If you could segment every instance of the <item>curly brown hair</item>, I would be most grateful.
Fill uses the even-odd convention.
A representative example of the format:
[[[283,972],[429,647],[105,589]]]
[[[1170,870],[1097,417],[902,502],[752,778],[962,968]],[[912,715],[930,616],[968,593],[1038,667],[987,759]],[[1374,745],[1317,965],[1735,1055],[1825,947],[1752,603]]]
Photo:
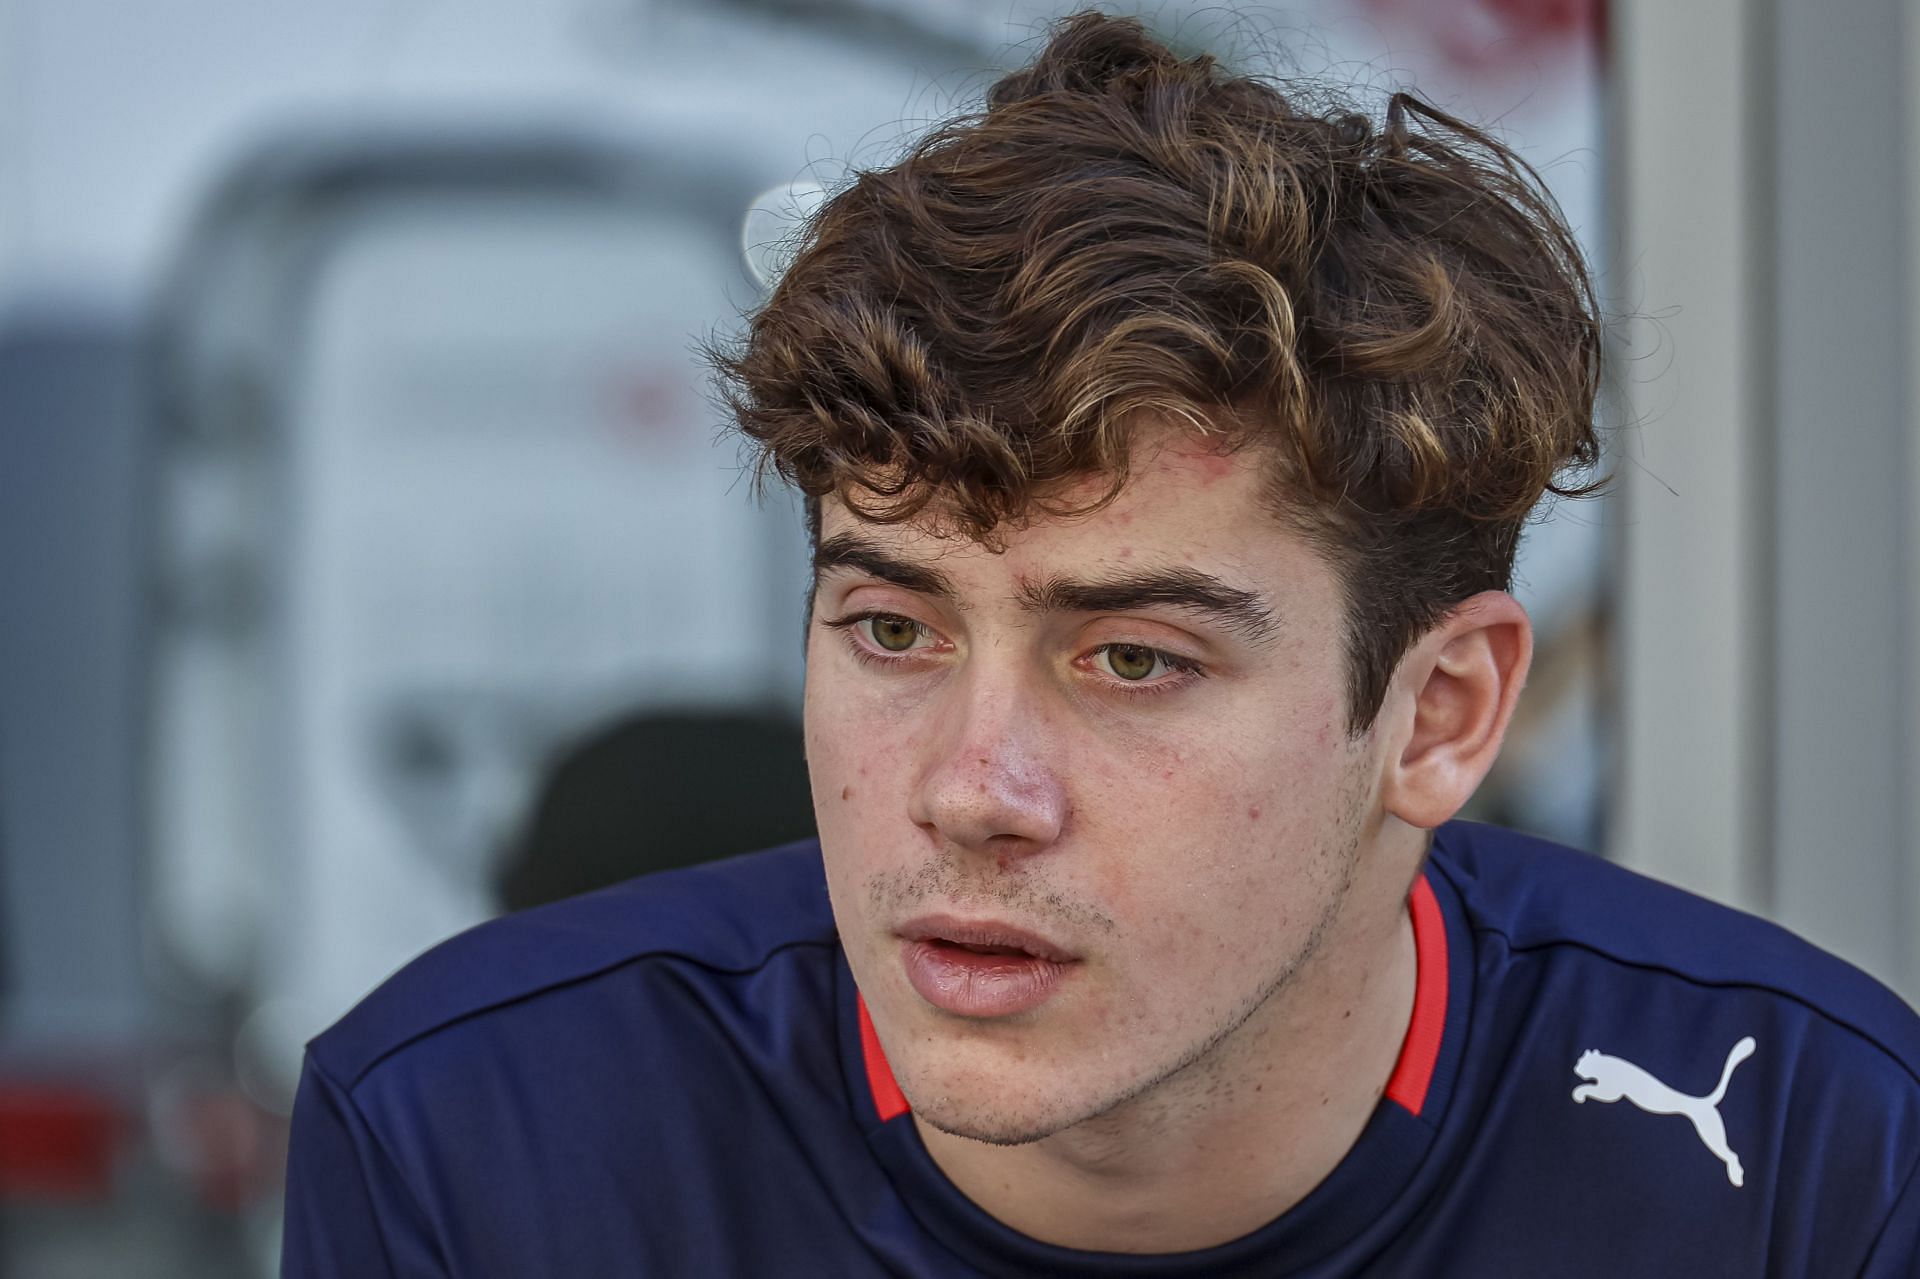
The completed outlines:
[[[1174,419],[1230,448],[1258,446],[1273,458],[1273,509],[1329,559],[1346,592],[1351,730],[1370,727],[1405,649],[1454,605],[1482,589],[1508,589],[1521,528],[1543,493],[1589,493],[1600,451],[1592,416],[1599,375],[1600,317],[1578,246],[1536,173],[1498,140],[1402,92],[1388,99],[1384,122],[1256,77],[1229,75],[1209,56],[1182,58],[1130,20],[1084,11],[1060,22],[1036,61],[992,85],[983,111],[939,126],[888,168],[862,172],[818,211],[785,274],[736,344],[713,351],[722,394],[760,459],[806,495],[816,537],[820,499],[831,494],[869,521],[927,519],[990,544],[1003,524],[1094,509],[1120,492],[1141,423]],[[1067,507],[1062,493],[1091,475],[1109,479],[1098,501]]]

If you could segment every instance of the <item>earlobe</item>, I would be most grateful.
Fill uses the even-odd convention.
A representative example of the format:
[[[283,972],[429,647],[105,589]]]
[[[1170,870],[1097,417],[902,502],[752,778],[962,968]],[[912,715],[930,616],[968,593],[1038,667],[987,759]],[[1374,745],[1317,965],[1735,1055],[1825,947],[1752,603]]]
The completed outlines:
[[[1531,624],[1518,602],[1504,592],[1482,592],[1459,605],[1409,650],[1395,678],[1401,729],[1397,754],[1387,762],[1383,797],[1387,811],[1411,825],[1428,830],[1452,818],[1472,795],[1496,759],[1532,657]]]

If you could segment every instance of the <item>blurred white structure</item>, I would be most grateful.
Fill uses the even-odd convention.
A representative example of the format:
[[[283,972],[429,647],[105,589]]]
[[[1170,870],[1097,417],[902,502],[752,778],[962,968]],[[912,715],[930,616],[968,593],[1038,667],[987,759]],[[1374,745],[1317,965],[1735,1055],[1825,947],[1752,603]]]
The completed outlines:
[[[734,233],[758,178],[673,147],[522,128],[408,139],[391,135],[280,140],[228,178],[191,239],[161,314],[163,441],[153,665],[151,883],[159,938],[201,984],[271,1002],[288,1036],[256,1075],[263,1105],[288,1104],[303,1042],[423,946],[495,913],[495,864],[519,826],[552,750],[621,711],[778,706],[796,714],[805,563],[799,519],[788,502],[752,505],[734,445],[717,435],[689,325],[720,322],[752,294]]]
[[[1629,440],[1621,594],[1622,784],[1616,797],[1616,852],[1631,864],[1772,916],[1920,999],[1920,992],[1920,456],[1915,347],[1920,310],[1920,16],[1901,0],[1851,0],[1818,6],[1769,0],[1625,1],[1616,7],[1617,300],[1642,314],[1620,346],[1616,373],[1639,424]]]

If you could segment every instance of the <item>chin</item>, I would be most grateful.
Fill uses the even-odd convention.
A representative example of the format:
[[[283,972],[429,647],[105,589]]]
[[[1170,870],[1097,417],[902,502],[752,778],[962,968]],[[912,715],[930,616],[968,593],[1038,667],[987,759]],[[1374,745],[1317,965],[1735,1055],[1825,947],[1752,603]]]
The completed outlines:
[[[1085,1119],[1096,1107],[1083,1088],[1073,1088],[1044,1053],[1036,1059],[1032,1051],[1008,1052],[998,1045],[924,1042],[914,1045],[925,1052],[895,1063],[896,1078],[915,1117],[927,1126],[950,1135],[1001,1146],[1016,1146],[1045,1139]]]
[[[1023,1066],[1009,1062],[998,1062],[971,1070],[933,1070],[899,1082],[917,1119],[940,1132],[998,1146],[1015,1146],[1040,1141],[1106,1115],[1147,1093],[1165,1076],[1157,1074],[1134,1080],[1083,1080],[1078,1088],[1063,1088],[1051,1067],[1032,1065],[1053,1088],[1035,1087],[1033,1082],[1019,1077]]]
[[[1068,1128],[1086,1117],[1052,1105],[1023,1106],[1002,1096],[974,1104],[948,1095],[938,1095],[922,1105],[909,1094],[909,1101],[918,1120],[944,1133],[996,1146],[1018,1146],[1040,1141]]]

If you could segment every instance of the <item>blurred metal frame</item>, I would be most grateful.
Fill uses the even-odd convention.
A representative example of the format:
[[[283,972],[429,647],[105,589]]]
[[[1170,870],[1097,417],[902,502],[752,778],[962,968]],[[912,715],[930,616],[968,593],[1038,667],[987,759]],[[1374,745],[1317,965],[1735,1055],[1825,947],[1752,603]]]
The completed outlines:
[[[1759,431],[1746,327],[1753,308],[1747,218],[1751,118],[1745,103],[1746,0],[1710,0],[1679,6],[1631,1],[1616,8],[1612,25],[1616,260],[1627,275],[1614,283],[1615,303],[1634,316],[1607,354],[1631,423],[1616,452],[1626,524],[1619,578],[1617,649],[1621,753],[1609,852],[1617,860],[1751,910],[1766,901],[1761,823],[1763,708],[1755,703],[1758,568],[1753,460]],[[1723,143],[1711,149],[1671,145],[1672,121],[1685,118]]]
[[[270,666],[287,641],[265,567],[277,548],[259,539],[282,535],[276,514],[286,503],[286,394],[301,372],[310,288],[364,209],[418,197],[560,196],[644,215],[666,211],[713,227],[739,261],[738,227],[751,201],[772,179],[727,162],[721,149],[687,139],[653,139],[564,121],[444,130],[347,130],[264,139],[225,174],[193,220],[156,307],[152,376],[160,420],[158,526],[150,543],[157,618],[147,686],[160,693],[170,636],[195,627],[224,637],[232,670]],[[285,692],[268,679],[230,682],[223,689],[221,734],[255,762],[272,749],[265,726],[284,710]],[[236,788],[231,807],[214,816],[238,842],[264,851],[288,846],[270,815],[295,797],[274,792],[270,772]],[[150,858],[185,823],[207,819],[167,812],[168,787],[151,782]],[[182,527],[167,491],[220,492],[191,527]],[[158,767],[169,767],[169,709],[157,705],[150,717]],[[250,888],[264,904],[278,888],[267,872]],[[255,956],[230,953],[225,966],[245,972]],[[257,936],[275,933],[268,911],[253,920]],[[231,991],[240,1014],[256,992]],[[770,626],[789,620],[771,609],[779,594],[769,590]],[[744,303],[754,287],[743,269],[738,281]]]
[[[1920,438],[1920,308],[1920,176],[1920,92],[1911,87],[1920,80],[1920,15],[1911,4],[1904,10],[1904,82],[1908,87],[1904,119],[1907,188],[1905,208],[1908,243],[1906,256],[1908,465],[1905,479],[1909,495],[1906,534],[1907,558],[1907,588],[1906,639],[1910,650],[1920,643],[1920,496]],[[1906,990],[1910,998],[1920,1002],[1920,932],[1920,775],[1920,691],[1920,670],[1907,679],[1905,717],[1908,773],[1905,781],[1907,805],[1905,828],[1911,841],[1905,867],[1905,907],[1909,930],[1907,941]]]
[[[225,351],[204,325],[222,311],[250,316],[247,333],[257,339],[298,333],[300,288],[336,241],[340,224],[362,203],[415,193],[568,191],[641,210],[667,208],[712,217],[718,226],[734,223],[771,179],[717,161],[713,150],[641,140],[630,135],[564,123],[397,133],[388,129],[298,134],[261,141],[223,176],[194,217],[160,295],[155,318],[155,380],[166,427],[192,435],[197,430],[205,374],[232,375],[222,362],[263,355],[262,351]],[[221,290],[253,295],[253,306],[233,308],[213,305]],[[265,284],[248,272],[263,263],[279,264]],[[281,345],[277,356],[294,359],[298,347]]]

